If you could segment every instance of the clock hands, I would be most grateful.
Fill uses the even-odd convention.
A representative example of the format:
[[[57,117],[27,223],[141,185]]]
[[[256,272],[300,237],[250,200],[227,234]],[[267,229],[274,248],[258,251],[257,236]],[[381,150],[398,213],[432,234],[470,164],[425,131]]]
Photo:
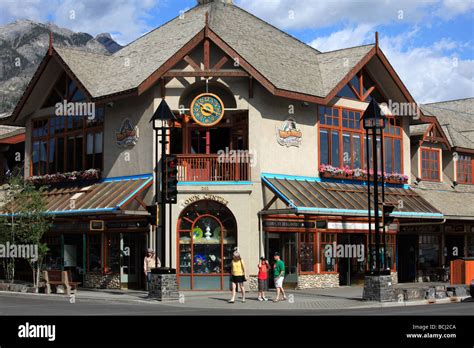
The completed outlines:
[[[204,111],[210,113],[210,114],[214,114],[215,116],[219,116],[219,114],[214,111],[210,109],[205,105],[199,102],[196,102]]]

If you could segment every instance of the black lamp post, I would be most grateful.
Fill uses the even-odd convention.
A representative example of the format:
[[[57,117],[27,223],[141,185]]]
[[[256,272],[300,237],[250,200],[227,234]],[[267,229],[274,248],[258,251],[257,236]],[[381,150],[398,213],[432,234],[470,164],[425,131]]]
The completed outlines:
[[[379,204],[379,191],[378,166],[379,158],[377,142],[380,135],[381,144],[383,140],[382,132],[385,127],[386,118],[382,113],[380,108],[376,101],[373,98],[361,119],[363,122],[363,126],[366,131],[366,152],[368,196],[369,237],[369,259],[370,263],[369,273],[379,275],[381,274],[381,269],[385,269],[380,259],[380,227]],[[374,211],[375,233],[375,269],[372,268],[372,244],[371,221],[371,197],[370,192],[371,182],[370,167],[369,144],[369,130],[372,136],[372,156],[373,180],[374,201],[373,199]],[[382,173],[382,194],[383,192],[383,179],[384,175],[383,164],[383,157],[381,157],[382,167],[380,169]],[[383,249],[384,255],[383,259],[385,264],[385,248]],[[383,147],[380,148],[383,152]]]
[[[158,237],[158,230],[160,230],[162,238],[161,249],[161,259],[163,263],[165,262],[166,250],[166,210],[165,187],[164,183],[166,159],[166,146],[169,142],[167,140],[167,136],[170,135],[170,129],[174,127],[176,121],[178,121],[176,117],[164,99],[163,99],[158,108],[153,115],[152,119],[150,120],[156,133],[155,150],[155,201],[156,209],[159,210],[159,217],[155,231],[155,260],[157,263]],[[172,262],[171,258],[172,242],[171,233],[169,239],[169,246],[170,250],[169,261],[169,268],[171,269]],[[161,143],[161,167],[159,171],[159,164],[160,162],[158,150],[158,143]]]

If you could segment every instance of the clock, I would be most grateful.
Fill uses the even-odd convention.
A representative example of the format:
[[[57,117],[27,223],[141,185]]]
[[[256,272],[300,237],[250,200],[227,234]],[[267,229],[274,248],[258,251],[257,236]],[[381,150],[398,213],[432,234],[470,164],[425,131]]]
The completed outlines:
[[[224,105],[221,99],[217,95],[209,93],[205,93],[197,96],[193,101],[190,108],[192,117],[196,123],[202,126],[209,127],[215,125],[221,121],[224,115]]]

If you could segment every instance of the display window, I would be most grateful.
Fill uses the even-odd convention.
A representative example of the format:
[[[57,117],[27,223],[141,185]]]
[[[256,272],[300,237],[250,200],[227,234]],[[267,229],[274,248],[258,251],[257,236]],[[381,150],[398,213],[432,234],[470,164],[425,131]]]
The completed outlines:
[[[226,288],[227,283],[230,278],[232,255],[237,246],[237,226],[235,218],[229,209],[220,203],[212,201],[199,201],[186,208],[181,215],[178,226],[179,236],[179,263],[178,270],[180,281],[180,290],[220,290]]]

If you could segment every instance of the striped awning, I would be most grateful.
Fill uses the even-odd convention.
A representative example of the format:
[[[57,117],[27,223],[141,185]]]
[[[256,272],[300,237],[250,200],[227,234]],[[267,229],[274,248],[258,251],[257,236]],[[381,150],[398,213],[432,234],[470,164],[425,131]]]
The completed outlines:
[[[299,177],[265,174],[262,178],[263,184],[285,203],[290,211],[299,214],[331,215],[368,216],[368,185],[322,181],[318,178]],[[397,206],[391,216],[401,218],[430,218],[435,219],[444,218],[442,214],[413,190],[408,188],[391,186],[385,186],[385,202]],[[379,198],[382,203],[382,197],[379,191]],[[371,194],[373,197],[373,187],[371,187]]]
[[[149,174],[137,176],[103,179],[96,183],[88,184],[72,184],[49,187],[43,194],[45,195],[47,204],[47,213],[55,215],[70,215],[100,213],[119,213],[126,210],[135,210],[142,205],[140,202],[153,182],[153,176]],[[12,211],[10,206],[6,211]],[[139,210],[145,210],[142,206]]]

